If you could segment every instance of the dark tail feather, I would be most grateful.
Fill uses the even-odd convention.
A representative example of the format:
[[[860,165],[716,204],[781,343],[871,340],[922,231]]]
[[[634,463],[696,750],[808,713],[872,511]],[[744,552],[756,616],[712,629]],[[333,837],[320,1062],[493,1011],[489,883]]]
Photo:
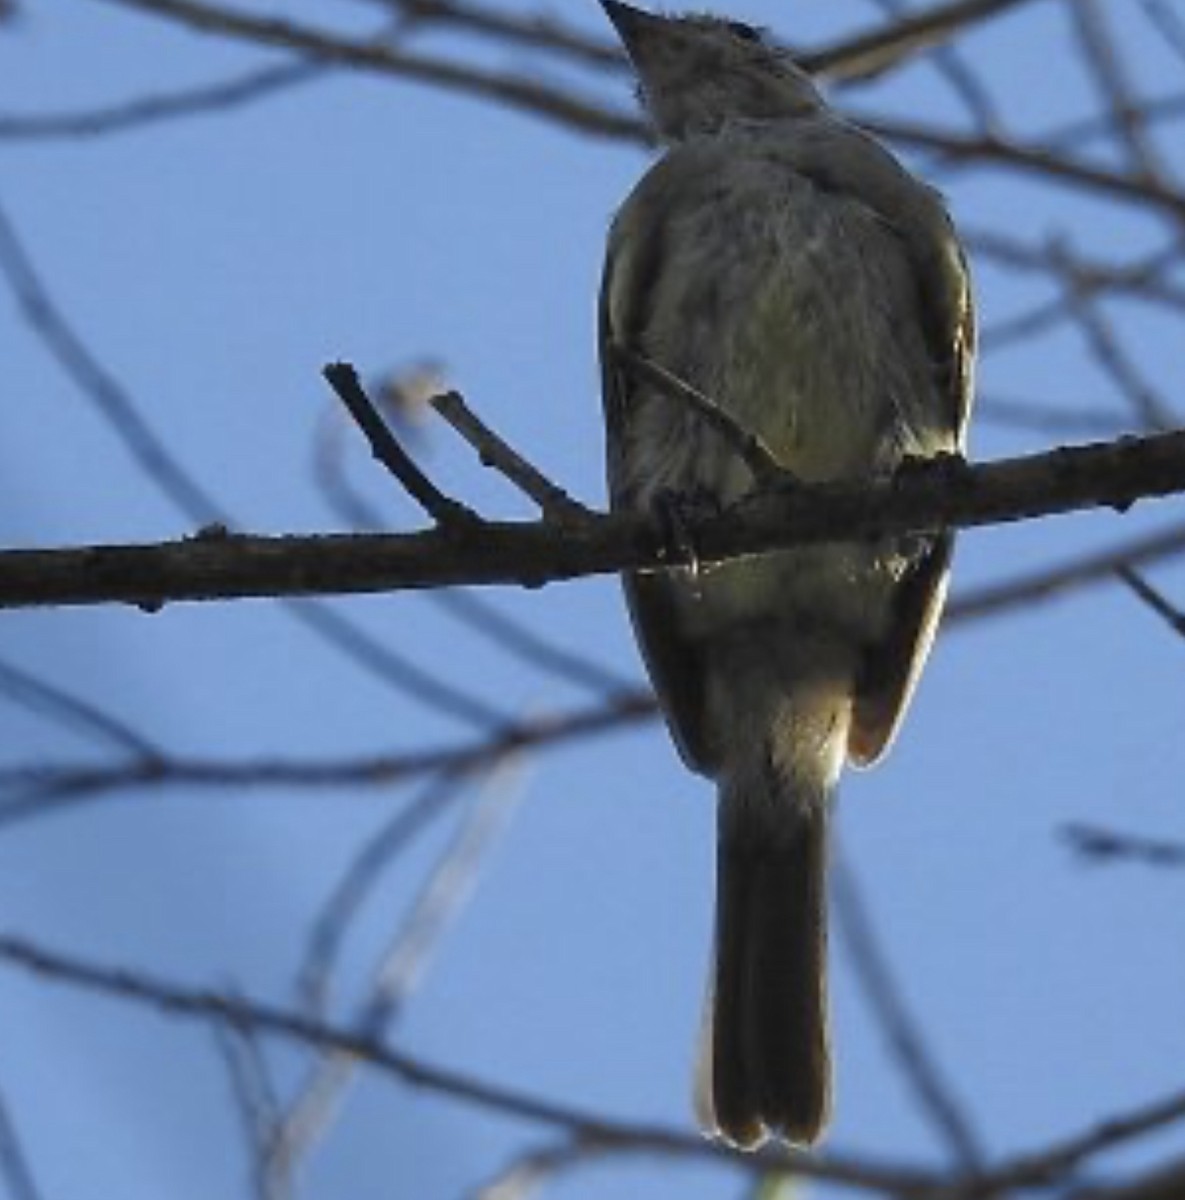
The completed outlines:
[[[821,796],[790,806],[788,796],[734,797],[722,796],[718,858],[715,985],[711,1040],[711,1093],[714,1122],[721,1135],[740,1147],[755,1147],[771,1135],[806,1144],[816,1142],[828,1118],[830,1106],[830,1063],[827,1026],[826,936],[827,800]]]

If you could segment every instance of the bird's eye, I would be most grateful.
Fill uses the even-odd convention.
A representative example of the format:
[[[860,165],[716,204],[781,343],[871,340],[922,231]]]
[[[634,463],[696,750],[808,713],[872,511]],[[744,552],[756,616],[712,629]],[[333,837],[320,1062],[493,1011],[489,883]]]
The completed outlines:
[[[739,39],[750,42],[761,42],[761,35],[758,30],[742,22],[736,21],[728,21],[728,29]]]

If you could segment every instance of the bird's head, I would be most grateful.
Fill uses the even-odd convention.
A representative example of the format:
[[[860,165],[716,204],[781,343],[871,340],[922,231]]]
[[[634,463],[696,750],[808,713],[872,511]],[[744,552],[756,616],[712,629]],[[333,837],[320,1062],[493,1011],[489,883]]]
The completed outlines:
[[[713,132],[732,119],[760,120],[815,113],[824,103],[809,76],[761,31],[739,22],[701,15],[669,16],[655,15],[615,0],[600,0],[622,41],[639,78],[639,94],[661,137],[677,141],[694,134]]]

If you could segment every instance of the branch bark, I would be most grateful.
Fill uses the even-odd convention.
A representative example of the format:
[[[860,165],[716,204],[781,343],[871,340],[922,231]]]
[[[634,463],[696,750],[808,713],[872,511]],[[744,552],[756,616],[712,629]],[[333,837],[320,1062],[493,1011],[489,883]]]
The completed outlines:
[[[577,524],[478,521],[463,528],[396,535],[238,536],[218,527],[189,540],[151,545],[120,545],[0,552],[0,607],[129,603],[152,611],[171,601],[375,592],[463,585],[506,584],[533,587],[588,575],[678,567],[659,523],[645,514],[594,515]],[[721,515],[691,524],[689,530],[698,561],[707,564],[811,542],[847,540],[1005,523],[1102,506],[1124,511],[1138,500],[1185,492],[1185,431],[1061,449],[1038,455],[972,466],[953,460],[911,465],[890,479],[783,488],[754,495]]]

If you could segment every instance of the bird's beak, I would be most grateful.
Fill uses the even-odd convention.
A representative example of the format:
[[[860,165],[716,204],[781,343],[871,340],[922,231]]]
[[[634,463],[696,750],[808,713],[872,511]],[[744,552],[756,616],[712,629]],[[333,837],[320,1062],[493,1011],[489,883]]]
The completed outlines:
[[[602,7],[617,31],[628,50],[658,21],[652,14],[616,0],[601,0]]]

